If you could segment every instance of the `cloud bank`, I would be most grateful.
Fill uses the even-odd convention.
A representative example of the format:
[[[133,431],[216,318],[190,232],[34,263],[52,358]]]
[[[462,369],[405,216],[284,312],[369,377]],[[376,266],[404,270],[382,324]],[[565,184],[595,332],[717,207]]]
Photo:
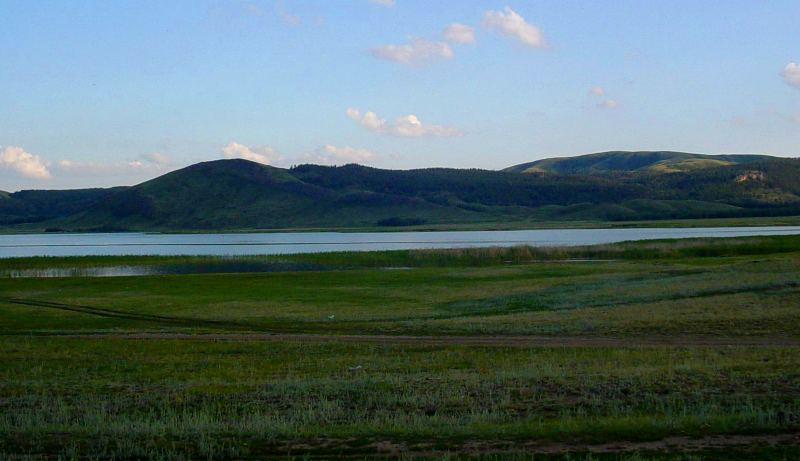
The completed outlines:
[[[363,127],[371,131],[378,133],[402,137],[421,137],[425,136],[442,137],[451,137],[463,135],[463,132],[457,128],[433,124],[425,124],[420,121],[416,115],[412,114],[396,118],[393,124],[379,117],[376,113],[369,111],[363,113],[358,109],[352,108],[348,108],[346,112],[347,116]]]
[[[546,42],[543,34],[540,29],[536,26],[527,22],[523,17],[507,6],[503,11],[499,11],[491,10],[484,13],[482,21],[483,27],[487,29],[515,39],[524,45],[535,48],[542,48],[546,46]]]
[[[792,62],[792,63],[787,64],[781,73],[781,75],[786,83],[791,86],[798,88],[800,88],[800,64]]]
[[[446,26],[442,33],[444,40],[451,43],[460,44],[466,44],[475,43],[475,31],[473,27],[458,23],[453,23],[447,26]]]
[[[168,155],[156,152],[154,153],[146,154],[139,157],[138,159],[128,162],[129,167],[140,169],[165,169],[172,166],[172,160]]]
[[[449,44],[445,42],[433,41],[421,38],[416,38],[405,44],[397,45],[385,45],[373,48],[370,51],[374,57],[407,65],[418,65],[441,59],[450,59],[455,55]]]
[[[304,159],[306,162],[327,165],[341,165],[354,163],[363,164],[377,159],[377,155],[369,149],[363,148],[356,148],[348,146],[338,147],[331,144],[326,144]]]
[[[49,179],[51,175],[47,165],[39,156],[29,153],[20,147],[14,146],[7,146],[0,151],[0,165],[13,170],[25,177],[36,179]]]
[[[252,161],[268,165],[274,164],[281,156],[270,146],[255,147],[251,147],[235,142],[231,142],[223,147],[221,153],[222,157],[228,159],[234,159],[238,158]]]

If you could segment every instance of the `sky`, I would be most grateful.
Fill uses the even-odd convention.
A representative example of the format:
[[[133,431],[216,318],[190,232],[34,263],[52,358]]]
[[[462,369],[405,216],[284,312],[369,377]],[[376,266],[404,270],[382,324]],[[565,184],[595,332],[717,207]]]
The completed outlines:
[[[0,190],[85,188],[135,184],[192,163],[227,158],[244,158],[281,167],[304,163],[335,164],[357,163],[391,169],[438,167],[498,169],[536,159],[613,150],[672,150],[703,153],[760,153],[790,157],[800,156],[800,0],[695,1],[456,0],[242,0],[98,1],[0,0]]]

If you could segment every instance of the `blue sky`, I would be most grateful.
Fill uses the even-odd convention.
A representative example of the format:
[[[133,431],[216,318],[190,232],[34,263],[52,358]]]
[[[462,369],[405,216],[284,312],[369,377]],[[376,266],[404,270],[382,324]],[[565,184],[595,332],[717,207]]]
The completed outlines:
[[[194,162],[230,157],[244,157],[280,166],[309,162],[338,164],[353,162],[388,168],[444,166],[496,169],[544,157],[575,155],[607,150],[676,150],[707,153],[764,153],[782,156],[800,156],[800,1],[508,1],[336,0],[48,1],[0,0],[3,33],[0,43],[0,190],[101,186],[133,184]]]

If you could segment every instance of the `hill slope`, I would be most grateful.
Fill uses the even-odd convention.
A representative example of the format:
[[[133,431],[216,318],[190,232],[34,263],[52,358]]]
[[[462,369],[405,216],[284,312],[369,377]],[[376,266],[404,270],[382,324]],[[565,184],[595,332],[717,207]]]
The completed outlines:
[[[63,226],[69,228],[89,228],[113,225],[131,229],[209,229],[368,226],[388,224],[472,222],[519,219],[533,208],[545,205],[567,205],[600,199],[612,201],[636,197],[635,191],[602,179],[536,178],[516,174],[476,170],[431,169],[404,171],[383,170],[354,165],[335,167],[305,165],[290,170],[275,168],[244,160],[222,160],[197,164],[113,194],[82,212],[62,221]]]
[[[30,230],[57,228],[69,230],[207,230],[397,226],[401,225],[557,220],[623,220],[755,216],[800,214],[800,160],[767,158],[758,158],[742,163],[665,174],[641,171],[571,174],[523,174],[506,171],[430,169],[400,171],[375,169],[356,165],[337,167],[305,165],[290,169],[276,168],[244,160],[222,160],[195,164],[132,187],[65,191],[24,191],[0,197],[0,223]]]
[[[0,225],[9,225],[23,223],[39,222],[68,216],[84,210],[118,192],[125,189],[124,187],[105,189],[51,190],[25,190],[13,193],[0,192]]]
[[[551,158],[525,163],[507,168],[503,171],[522,173],[586,174],[646,172],[659,173],[686,172],[695,170],[748,163],[761,160],[770,160],[776,157],[760,155],[711,155],[664,151],[642,151],[638,152],[612,151],[573,157]]]

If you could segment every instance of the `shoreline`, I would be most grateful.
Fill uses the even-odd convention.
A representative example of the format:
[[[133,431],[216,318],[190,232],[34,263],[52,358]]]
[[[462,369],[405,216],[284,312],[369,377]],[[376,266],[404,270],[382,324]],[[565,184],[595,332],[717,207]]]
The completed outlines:
[[[642,228],[681,228],[795,226],[800,225],[800,215],[793,216],[767,217],[721,218],[674,219],[625,221],[553,221],[531,222],[527,221],[470,223],[434,224],[411,226],[320,227],[276,228],[206,229],[198,230],[176,229],[136,229],[109,231],[97,230],[76,230],[48,232],[44,229],[16,229],[0,228],[0,235],[49,235],[115,234],[134,233],[168,235],[225,234],[238,234],[257,233],[262,234],[285,233],[374,233],[409,232],[500,231],[525,230],[572,229],[619,229]]]

